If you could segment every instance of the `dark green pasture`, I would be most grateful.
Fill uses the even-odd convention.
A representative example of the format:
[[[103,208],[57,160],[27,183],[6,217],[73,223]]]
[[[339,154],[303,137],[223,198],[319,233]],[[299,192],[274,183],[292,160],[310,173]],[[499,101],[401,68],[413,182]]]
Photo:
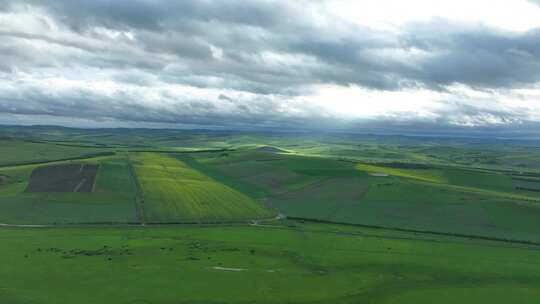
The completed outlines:
[[[515,189],[515,179],[510,174],[492,170],[439,165],[421,166],[402,166],[373,163],[366,165],[357,162],[338,159],[279,153],[264,153],[249,150],[220,155],[197,155],[192,161],[202,170],[210,172],[237,189],[247,189],[270,207],[288,216],[345,223],[361,224],[429,231],[477,235],[522,240],[540,241],[540,193]],[[386,176],[372,176],[383,172]]]
[[[0,269],[0,301],[4,303],[116,303],[398,303],[448,303],[536,303],[540,295],[540,247],[438,236],[426,236],[393,232],[318,224],[299,226],[295,228],[233,227],[92,228],[0,229],[0,256],[4,264]]]

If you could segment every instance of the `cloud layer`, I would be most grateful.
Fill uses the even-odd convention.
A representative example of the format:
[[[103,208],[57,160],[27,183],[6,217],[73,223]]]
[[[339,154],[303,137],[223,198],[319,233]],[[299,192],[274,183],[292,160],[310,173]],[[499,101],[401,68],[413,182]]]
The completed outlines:
[[[0,1],[0,118],[6,122],[41,123],[44,117],[57,117],[60,122],[84,120],[97,126],[103,123],[138,126],[195,126],[229,128],[290,128],[359,130],[385,126],[407,126],[412,130],[425,126],[431,130],[486,128],[511,130],[522,127],[529,129],[540,121],[540,18],[540,7],[532,1],[490,2],[494,11],[522,10],[522,15],[511,24],[500,16],[469,12],[480,7],[468,7],[467,1],[453,1],[448,14],[428,9],[423,0],[407,2],[426,10],[420,15],[393,11],[392,2],[357,1],[166,1],[162,0],[68,1]],[[468,19],[451,11],[461,9],[472,17]],[[376,15],[386,6],[387,14]]]

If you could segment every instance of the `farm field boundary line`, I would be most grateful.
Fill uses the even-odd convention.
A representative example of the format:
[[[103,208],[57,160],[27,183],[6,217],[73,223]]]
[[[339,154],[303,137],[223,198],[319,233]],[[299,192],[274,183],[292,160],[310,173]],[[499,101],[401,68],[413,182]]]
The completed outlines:
[[[328,234],[383,239],[416,241],[421,242],[439,243],[472,244],[464,241],[464,239],[472,239],[460,236],[446,235],[437,235],[447,237],[455,237],[458,239],[438,239],[410,236],[388,235],[357,231],[337,231],[333,229],[316,229],[301,227],[294,227],[282,225],[259,224],[252,222],[231,222],[227,223],[150,223],[143,226],[139,223],[98,223],[80,224],[48,225],[34,225],[0,224],[0,229],[56,229],[60,228],[71,229],[94,229],[141,228],[173,227],[182,228],[205,228],[228,227],[251,227],[263,229],[271,229],[286,230]],[[501,248],[516,248],[517,245],[527,245],[535,247],[522,247],[529,250],[540,250],[537,244],[506,242],[498,240],[474,239],[481,241],[490,241],[494,244],[482,243],[474,243],[474,245]],[[365,228],[381,230],[394,231],[394,229],[365,227],[354,225],[360,228]],[[426,235],[435,235],[429,233],[419,232],[419,234]],[[335,223],[328,223],[318,222],[321,224],[337,224]],[[336,225],[351,226],[346,224],[338,224]]]
[[[154,150],[150,149],[146,150],[126,150],[126,152],[141,153],[159,153],[180,154],[201,153],[210,153],[229,152],[236,151],[235,149],[231,149],[225,148],[227,149],[213,149],[193,150],[185,150],[181,151],[177,150]]]
[[[130,227],[168,227],[166,226],[175,227],[173,226],[182,227],[216,227],[237,226],[260,226],[255,223],[259,221],[264,221],[266,222],[276,220],[278,218],[267,218],[265,219],[234,221],[223,221],[205,222],[203,221],[199,222],[195,221],[177,222],[163,222],[159,223],[155,222],[150,222],[143,224],[140,222],[98,222],[76,223],[52,224],[16,224],[0,223],[0,228],[105,228],[109,227],[113,228]],[[259,225],[262,227],[270,227],[270,225]]]
[[[459,169],[476,172],[493,173],[503,174],[508,175],[515,176],[540,177],[540,171],[532,171],[531,172],[529,168],[527,171],[515,169],[507,169],[495,168],[472,166],[465,166],[461,164],[457,164],[444,162],[445,163],[437,163],[431,164],[436,168],[444,168]],[[367,161],[362,159],[330,158],[337,161],[359,164],[372,165],[384,167],[384,163],[380,163],[373,161]],[[406,164],[414,164],[423,165],[427,163],[421,163],[403,162]]]
[[[472,193],[481,195],[485,195],[494,196],[503,199],[523,201],[535,203],[540,203],[540,198],[537,197],[518,194],[509,193],[486,189],[467,186],[457,185],[448,183],[436,182],[424,180],[415,180],[415,183],[420,184],[441,188],[449,189],[465,193]],[[411,179],[413,178],[404,177],[404,179]]]
[[[61,141],[55,140],[51,141],[43,140],[29,140],[28,142],[40,144],[50,144],[58,146],[67,147],[91,148],[93,149],[100,148],[104,149],[119,148],[116,146],[112,146],[98,143],[81,141],[79,143],[75,143],[72,141]],[[86,143],[88,144],[83,144]]]
[[[114,152],[98,152],[100,153],[95,153],[89,154],[73,157],[63,158],[51,160],[32,161],[24,162],[19,162],[7,164],[0,164],[0,168],[4,168],[22,166],[30,165],[43,164],[59,162],[75,160],[82,160],[106,156],[113,156],[117,154]]]
[[[496,168],[474,167],[469,167],[461,165],[443,164],[442,163],[441,167],[456,168],[471,171],[483,172],[488,173],[495,173],[507,175],[511,176],[536,177],[540,177],[540,172],[536,171],[524,171],[516,169],[500,169]]]
[[[0,223],[0,227],[11,228],[43,228],[54,227],[49,225],[27,224],[10,224]]]
[[[135,203],[135,207],[137,215],[138,218],[140,222],[139,224],[145,225],[146,223],[146,218],[144,208],[144,198],[142,188],[140,184],[134,168],[133,167],[131,160],[128,154],[127,158],[127,162],[131,179],[132,179],[136,189]]]
[[[389,239],[394,240],[404,240],[424,242],[435,243],[470,244],[471,238],[458,237],[454,236],[442,236],[449,239],[426,238],[430,236],[436,237],[436,235],[424,233],[420,233],[404,232],[406,233],[410,233],[410,236],[389,235],[369,233],[358,231],[341,231],[333,229],[324,229],[326,228],[317,229],[301,227],[302,228],[265,224],[251,224],[250,226],[262,228],[292,230],[302,232],[320,233],[337,235],[362,237],[371,238]],[[494,244],[482,243],[473,243],[476,245],[485,247],[508,248],[516,248],[516,246],[530,246],[525,248],[533,250],[540,250],[540,246],[533,244],[527,244],[502,242],[493,240],[485,240],[471,239],[473,240],[485,242],[494,242]],[[360,227],[355,228],[364,228],[382,231],[402,232],[404,231],[398,231],[382,228]],[[324,224],[344,226],[351,226],[333,223],[317,223],[320,224]],[[443,235],[437,235],[440,237]],[[421,235],[425,237],[420,237]]]
[[[508,193],[485,189],[466,186],[429,182],[423,181],[419,181],[416,183],[423,184],[443,188],[451,189],[467,193],[473,193],[483,195],[489,195],[501,198],[502,199],[514,200],[531,202],[536,203],[540,203],[540,198],[528,196],[517,194]]]
[[[412,229],[404,228],[381,226],[375,225],[361,224],[357,224],[340,222],[317,219],[297,217],[286,217],[291,220],[310,222],[315,223],[335,224],[339,225],[359,227],[367,228],[388,230],[404,232],[419,233],[424,234],[444,236],[465,238],[492,241],[504,242],[509,243],[540,246],[540,242],[525,240],[510,239],[477,235],[472,235],[457,233],[432,231]]]
[[[461,169],[471,171],[476,171],[490,173],[497,173],[514,176],[540,177],[540,171],[533,171],[529,168],[525,168],[522,170],[516,169],[518,168],[513,169],[493,168],[487,167],[469,166],[465,166],[461,164],[443,163],[445,164],[441,164],[435,165],[441,167],[454,168]]]

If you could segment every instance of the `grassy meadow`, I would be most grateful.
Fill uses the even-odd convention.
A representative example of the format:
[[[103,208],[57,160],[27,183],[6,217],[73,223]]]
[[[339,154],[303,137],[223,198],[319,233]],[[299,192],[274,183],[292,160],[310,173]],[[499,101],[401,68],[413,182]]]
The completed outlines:
[[[538,192],[516,190],[514,176],[500,171],[431,164],[409,168],[390,163],[361,163],[337,159],[281,153],[263,153],[257,150],[245,150],[231,153],[226,156],[202,155],[195,156],[195,160],[203,170],[210,172],[240,189],[252,187],[251,192],[267,205],[281,213],[291,217],[321,220],[342,223],[369,225],[449,233],[455,233],[523,240],[540,241],[537,231],[540,231],[540,225],[537,219],[540,214],[540,197]],[[372,173],[384,173],[384,176],[373,176]]]
[[[537,247],[445,237],[415,237],[401,233],[355,228],[342,229],[338,226],[310,225],[293,228],[237,227],[203,228],[197,227],[128,228],[124,229],[92,228],[4,229],[0,230],[1,255],[4,265],[0,270],[0,298],[7,303],[231,303],[431,303],[437,298],[437,303],[509,303],[519,299],[519,303],[535,303],[540,296],[540,263],[540,252]]]
[[[75,158],[83,158],[99,154],[103,154],[108,152],[107,150],[90,147],[82,147],[78,146],[62,145],[54,143],[46,143],[28,141],[24,141],[8,139],[0,139],[0,155],[2,156],[0,159],[0,167],[18,164],[24,164],[46,162]]]

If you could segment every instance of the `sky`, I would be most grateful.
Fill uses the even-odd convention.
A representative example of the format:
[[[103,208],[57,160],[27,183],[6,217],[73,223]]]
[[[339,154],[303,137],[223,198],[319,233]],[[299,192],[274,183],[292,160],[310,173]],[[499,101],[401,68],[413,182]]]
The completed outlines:
[[[0,0],[0,124],[50,124],[81,127],[143,127],[275,130],[296,130],[370,132],[497,134],[540,134],[540,0],[331,0],[260,1],[242,0],[207,1],[125,0],[62,0],[20,1]]]

